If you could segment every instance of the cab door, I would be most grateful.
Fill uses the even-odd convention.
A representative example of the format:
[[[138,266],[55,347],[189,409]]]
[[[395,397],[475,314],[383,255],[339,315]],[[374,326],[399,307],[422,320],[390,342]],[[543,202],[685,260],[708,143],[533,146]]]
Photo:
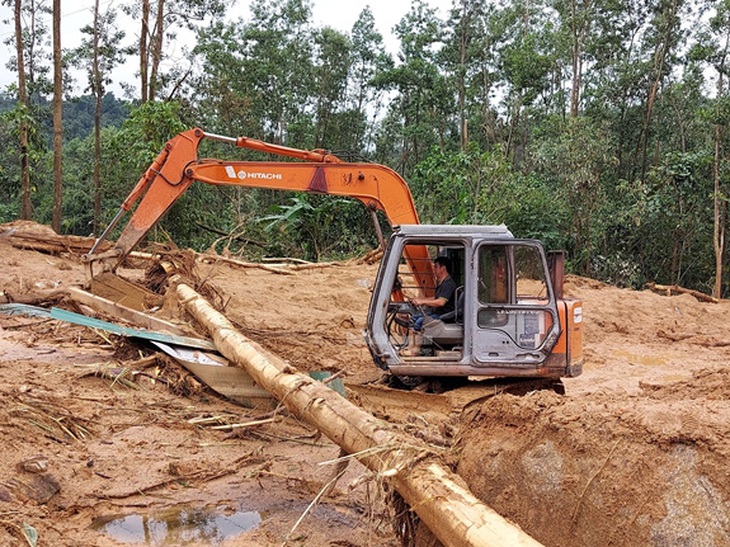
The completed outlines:
[[[472,259],[472,273],[476,282],[476,297],[471,313],[473,329],[472,360],[473,366],[492,366],[496,364],[508,364],[517,367],[538,365],[544,361],[559,337],[560,329],[556,302],[543,249],[539,242],[527,240],[496,241],[482,242],[477,245]]]

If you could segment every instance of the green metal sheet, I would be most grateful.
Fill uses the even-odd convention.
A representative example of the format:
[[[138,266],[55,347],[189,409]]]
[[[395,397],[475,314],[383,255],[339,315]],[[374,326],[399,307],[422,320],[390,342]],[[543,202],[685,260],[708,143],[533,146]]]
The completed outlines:
[[[55,308],[51,308],[50,317],[56,319],[92,328],[96,328],[122,336],[145,339],[152,341],[157,341],[180,346],[191,347],[216,351],[215,345],[211,341],[191,337],[181,336],[135,328],[126,327],[54,307]]]
[[[50,313],[48,309],[32,305],[13,303],[9,303],[7,304],[0,304],[0,314],[11,316],[20,315],[31,317],[49,317]]]

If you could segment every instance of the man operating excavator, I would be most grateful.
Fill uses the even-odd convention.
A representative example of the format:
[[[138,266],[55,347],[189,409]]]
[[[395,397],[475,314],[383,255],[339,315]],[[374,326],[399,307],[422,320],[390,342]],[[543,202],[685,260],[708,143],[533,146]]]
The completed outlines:
[[[426,306],[430,307],[430,312],[412,315],[412,332],[407,355],[414,357],[420,355],[420,348],[422,340],[421,332],[424,322],[439,318],[445,314],[455,310],[455,293],[457,286],[451,275],[451,265],[449,259],[443,256],[438,256],[433,261],[433,269],[436,282],[435,293],[434,297],[418,297],[410,299],[410,303],[417,307]]]

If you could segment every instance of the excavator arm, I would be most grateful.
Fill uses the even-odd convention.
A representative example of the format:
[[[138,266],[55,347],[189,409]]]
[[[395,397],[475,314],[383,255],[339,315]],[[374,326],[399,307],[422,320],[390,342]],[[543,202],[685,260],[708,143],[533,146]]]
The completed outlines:
[[[90,263],[101,260],[113,262],[112,269],[116,269],[121,262],[189,187],[195,181],[216,185],[229,185],[316,193],[350,197],[361,201],[371,212],[382,211],[391,225],[418,224],[419,220],[411,194],[406,182],[394,171],[379,164],[346,162],[322,150],[307,151],[290,148],[245,137],[234,138],[205,133],[199,127],[179,134],[171,139],[142,176],[135,187],[122,204],[118,213],[85,258]],[[199,143],[206,138],[226,142],[235,146],[300,160],[299,162],[255,161],[231,161],[198,158]],[[409,248],[406,260],[422,292],[429,295],[433,279],[428,252],[425,247],[414,246]],[[136,208],[112,250],[101,253],[95,252],[99,245],[124,215],[132,210],[136,203]]]

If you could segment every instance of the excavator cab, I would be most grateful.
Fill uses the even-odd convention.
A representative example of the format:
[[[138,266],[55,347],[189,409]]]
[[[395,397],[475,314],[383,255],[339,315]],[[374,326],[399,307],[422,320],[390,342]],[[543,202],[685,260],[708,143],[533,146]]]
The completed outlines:
[[[505,226],[404,225],[395,228],[388,244],[377,277],[369,309],[366,339],[376,365],[398,376],[500,376],[553,378],[578,376],[582,368],[581,304],[577,301],[562,299],[562,288],[555,289],[553,279],[563,279],[549,268],[546,252],[538,241],[515,239]],[[454,312],[425,323],[420,334],[422,338],[420,355],[412,356],[406,351],[413,332],[410,326],[413,315],[429,312],[412,307],[407,298],[434,295],[435,284],[409,274],[411,265],[406,259],[415,247],[428,249],[426,261],[439,256],[447,256],[452,267],[451,275],[457,286]],[[405,294],[403,301],[394,300],[392,294]]]

